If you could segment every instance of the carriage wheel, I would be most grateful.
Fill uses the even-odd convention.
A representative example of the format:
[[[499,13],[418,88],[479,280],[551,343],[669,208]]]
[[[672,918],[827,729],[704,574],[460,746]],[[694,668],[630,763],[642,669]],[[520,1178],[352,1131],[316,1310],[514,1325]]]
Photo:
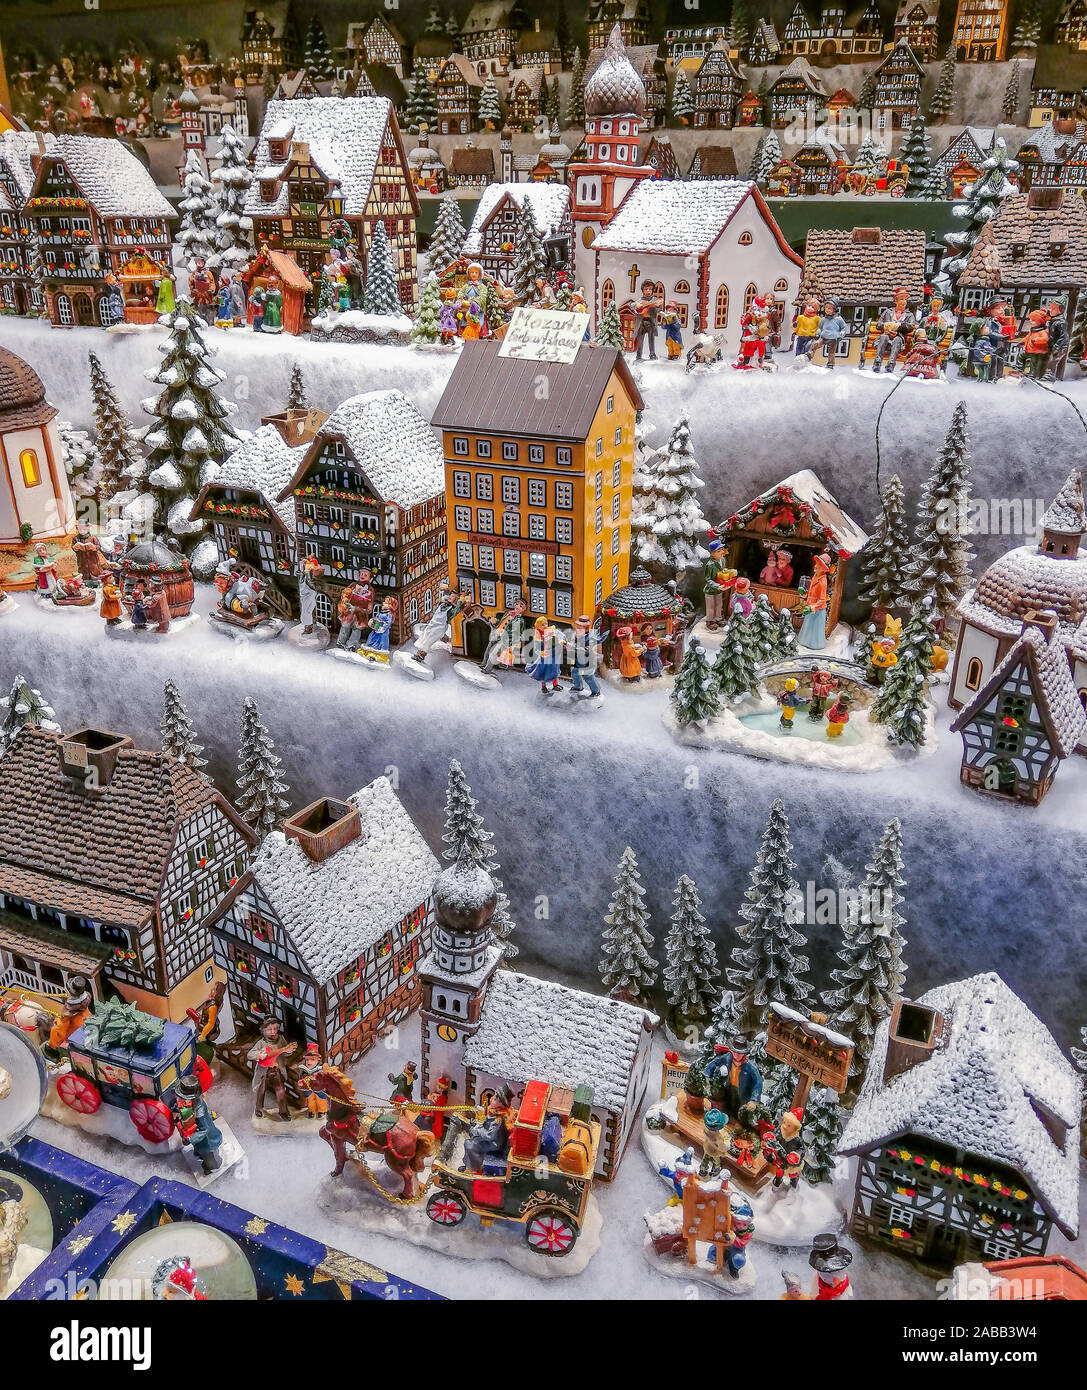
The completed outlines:
[[[207,1092],[213,1084],[213,1076],[210,1067],[201,1056],[197,1055],[194,1062],[193,1073],[199,1082],[202,1093]]]
[[[577,1241],[578,1231],[567,1215],[557,1209],[548,1208],[537,1212],[526,1224],[526,1242],[534,1252],[554,1257],[565,1256]]]
[[[57,1083],[57,1094],[67,1107],[80,1114],[93,1114],[99,1109],[102,1102],[101,1093],[93,1082],[78,1074],[69,1072],[61,1076]]]
[[[433,1194],[429,1199],[426,1206],[426,1214],[434,1223],[445,1226],[457,1226],[463,1221],[468,1211],[467,1201],[455,1191],[441,1190]]]
[[[141,1097],[133,1101],[129,1111],[129,1116],[140,1137],[150,1142],[163,1142],[169,1139],[174,1129],[174,1118],[169,1108],[163,1101],[150,1097]]]

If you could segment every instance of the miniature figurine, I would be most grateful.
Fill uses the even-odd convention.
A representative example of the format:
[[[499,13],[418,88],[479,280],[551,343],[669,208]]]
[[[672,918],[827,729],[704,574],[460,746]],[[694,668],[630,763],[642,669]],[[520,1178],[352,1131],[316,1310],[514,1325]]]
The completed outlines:
[[[298,570],[300,609],[302,632],[308,635],[313,633],[317,598],[320,591],[316,585],[317,579],[324,575],[324,567],[316,556],[308,555],[303,558]]]
[[[703,565],[704,579],[703,590],[705,605],[707,630],[717,631],[722,625],[725,594],[735,580],[737,571],[723,568],[721,562],[726,553],[723,545],[716,533],[711,531],[706,544],[710,554]]]
[[[888,671],[898,663],[897,643],[894,637],[883,636],[872,643],[866,662],[866,678],[871,684],[881,685],[886,678]]]
[[[781,1269],[781,1275],[786,1289],[779,1297],[779,1301],[805,1301],[807,1297],[803,1290],[801,1277],[792,1271]]]
[[[66,1046],[70,1037],[89,1017],[93,1001],[90,985],[86,978],[77,974],[68,976],[64,1003],[49,1032],[47,1053],[58,1057]]]
[[[784,688],[777,698],[777,702],[781,709],[781,714],[779,720],[779,726],[784,729],[792,729],[797,707],[805,703],[806,699],[798,694],[799,682],[795,677],[788,677],[784,683]]]
[[[526,631],[525,617],[528,610],[524,599],[517,599],[492,629],[481,665],[483,672],[490,673],[495,665],[513,667],[521,653]]]
[[[165,275],[155,282],[156,296],[155,307],[158,314],[165,314],[172,313],[176,307],[175,287],[173,279],[169,275]]]
[[[1046,309],[1040,308],[1029,311],[1028,316],[1028,330],[1016,341],[1021,341],[1026,365],[1025,375],[1038,381],[1044,373],[1050,349],[1049,342],[1049,315]]]
[[[171,615],[168,598],[162,580],[157,577],[151,581],[151,591],[146,610],[149,622],[154,624],[154,630],[159,633],[165,633],[169,631]]]
[[[343,591],[338,602],[338,614],[341,624],[336,644],[339,649],[356,652],[361,646],[369,630],[374,601],[371,570],[362,569],[357,580],[352,581]]]
[[[838,682],[829,672],[814,667],[811,673],[811,696],[808,709],[808,719],[812,722],[821,722],[826,702]]]
[[[388,664],[390,657],[390,633],[399,602],[392,596],[388,596],[383,600],[380,610],[371,616],[369,633],[360,649],[360,654],[374,664]]]
[[[756,295],[740,320],[741,335],[739,360],[733,365],[742,370],[748,370],[765,365],[765,356],[770,335],[769,316],[764,295]]]
[[[1066,313],[1066,305],[1063,301],[1054,299],[1044,305],[1048,316],[1049,349],[1042,379],[1048,381],[1063,379],[1070,343],[1070,336]]]
[[[496,1090],[488,1103],[484,1118],[470,1127],[464,1143],[464,1171],[483,1172],[487,1158],[505,1159],[509,1144],[509,1130],[507,1122],[511,1117],[513,1098],[511,1088],[504,1082]]]
[[[146,595],[142,583],[137,582],[134,586],[126,604],[129,609],[131,623],[134,630],[143,632],[147,627]]]
[[[824,304],[816,336],[816,341],[824,346],[825,364],[827,368],[833,369],[839,341],[848,336],[848,327],[839,312],[838,301],[829,297]],[[815,344],[809,346],[807,355],[810,362]]]
[[[200,1160],[205,1174],[211,1174],[220,1168],[222,1161],[219,1151],[223,1141],[222,1134],[214,1122],[212,1114],[204,1099],[200,1082],[195,1074],[189,1073],[178,1080],[175,1091],[178,1112],[177,1125],[183,1144],[191,1147],[194,1153]]]
[[[530,659],[525,668],[526,674],[540,683],[542,693],[546,695],[559,691],[560,664],[556,629],[542,616],[535,621]],[[638,673],[640,679],[641,670],[639,662]]]
[[[208,1301],[204,1282],[196,1277],[190,1258],[184,1255],[175,1255],[162,1260],[156,1268],[151,1280],[152,1299],[158,1301]]]
[[[262,333],[278,334],[282,332],[282,314],[283,296],[278,281],[273,280],[265,293],[261,329]]]
[[[108,271],[105,277],[106,290],[105,295],[106,304],[102,308],[104,322],[115,323],[124,322],[125,314],[125,307],[123,295],[117,278],[113,271]]]
[[[799,644],[812,650],[822,650],[826,644],[826,616],[829,574],[833,563],[830,554],[825,551],[814,557],[812,574],[804,599],[804,616],[799,633]]]
[[[413,660],[421,664],[425,663],[430,652],[434,647],[448,638],[451,620],[461,611],[465,603],[463,595],[453,591],[447,578],[443,576],[439,582],[438,597],[433,611],[423,631],[415,640],[416,649],[413,655]]]
[[[924,329],[918,328],[915,332],[911,346],[904,359],[903,375],[908,378],[928,380],[938,380],[940,375],[939,350],[937,344],[930,342]]]
[[[852,1252],[841,1246],[833,1233],[822,1233],[813,1238],[809,1264],[817,1272],[810,1297],[816,1301],[831,1301],[853,1298],[853,1292],[847,1272],[853,1258]]]
[[[252,332],[257,333],[262,332],[264,311],[265,293],[261,285],[254,285],[248,300],[248,309]]]
[[[754,1216],[749,1201],[741,1194],[734,1190],[730,1195],[731,1236],[726,1253],[726,1264],[730,1277],[737,1279],[746,1263],[746,1249],[754,1236]],[[712,1246],[707,1256],[711,1260],[715,1259],[715,1251]]]
[[[635,643],[633,629],[628,625],[622,625],[614,631],[613,635],[620,648],[619,670],[621,678],[628,683],[638,683],[642,678],[642,670],[640,658],[643,650],[642,644]]]
[[[601,658],[601,635],[588,615],[580,615],[575,622],[575,626],[568,639],[567,649],[571,670],[571,689],[575,695],[601,701],[602,697],[597,672]]]
[[[886,369],[889,374],[893,373],[899,357],[905,347],[906,336],[914,332],[917,326],[916,303],[908,287],[901,286],[896,290],[894,306],[883,309],[876,321],[879,332],[874,346],[873,374],[879,374],[886,358]]]
[[[969,364],[973,367],[977,381],[988,382],[996,378],[1001,361],[1005,341],[999,326],[991,326],[971,344],[968,356]]]
[[[229,287],[230,291],[230,307],[234,327],[240,327],[245,324],[247,317],[247,297],[240,271],[235,271],[230,277]]]
[[[101,586],[100,616],[104,619],[106,628],[115,626],[122,622],[123,618],[122,601],[123,597],[122,590],[113,575],[109,574],[103,578]]]
[[[305,1055],[298,1068],[299,1080],[299,1089],[305,1093],[307,1114],[312,1118],[323,1118],[329,1110],[329,1100],[327,1091],[321,1088],[321,1084],[316,1078],[323,1070],[325,1065],[316,1042],[309,1042],[306,1047]]]
[[[764,1121],[762,1155],[774,1171],[773,1188],[780,1188],[784,1183],[791,1191],[796,1189],[800,1179],[805,1147],[801,1135],[804,1113],[802,1107],[796,1106],[782,1114],[775,1128],[771,1123]]]
[[[268,1018],[261,1024],[260,1035],[247,1054],[247,1061],[253,1064],[252,1088],[254,1099],[254,1119],[263,1118],[268,1089],[272,1086],[278,1109],[278,1118],[287,1122],[290,1118],[287,1095],[287,1058],[296,1051],[296,1046],[281,1033],[278,1021],[274,1018]]]
[[[642,645],[643,649],[641,659],[644,675],[649,679],[658,679],[663,675],[664,667],[661,651],[661,642],[650,624],[646,624],[642,634]]]
[[[650,360],[656,360],[656,338],[659,312],[664,302],[657,294],[654,282],[647,279],[641,283],[641,298],[635,305],[635,311],[638,316],[635,338],[636,360],[642,361],[643,347],[648,346]]]
[[[186,1014],[194,1023],[196,1034],[196,1052],[210,1066],[215,1054],[214,1043],[219,1038],[221,1014],[226,987],[222,981],[217,981],[213,987],[211,994],[195,1009],[187,1009]]]
[[[826,736],[831,739],[840,737],[849,718],[850,697],[840,691],[834,703],[827,712]]]
[[[84,586],[81,576],[77,574],[72,576],[58,579],[51,595],[52,602],[57,606],[65,607],[70,606],[88,606],[94,603],[93,591]]]
[[[22,1201],[23,1190],[12,1177],[0,1178],[0,1297],[4,1294],[5,1288],[14,1271],[20,1244],[20,1237],[28,1221],[27,1213]]]
[[[233,308],[231,294],[231,284],[229,274],[223,274],[216,298],[217,311],[213,326],[221,328],[232,328],[234,324]]]
[[[751,581],[744,576],[738,576],[733,582],[729,603],[729,613],[738,613],[745,620],[750,617],[754,604]]]
[[[794,355],[798,357],[803,356],[810,356],[810,348],[817,339],[820,319],[820,307],[817,299],[809,297],[804,303],[803,307],[794,320]]]
[[[393,1091],[389,1098],[393,1105],[400,1107],[413,1099],[417,1068],[416,1063],[410,1059],[404,1065],[400,1072],[387,1074],[388,1081],[393,1084]]]
[[[196,265],[189,278],[189,296],[198,315],[210,326],[213,320],[216,297],[216,289],[214,279],[209,271],[203,258],[197,258]]]
[[[80,520],[77,524],[77,535],[72,546],[80,576],[89,588],[97,588],[105,568],[104,558],[100,543],[97,537],[91,534],[89,523],[85,520]]]
[[[448,287],[442,291],[442,301],[439,313],[439,341],[445,345],[451,345],[455,343],[457,336],[456,301],[456,294],[454,289]]]
[[[38,542],[35,546],[32,562],[35,574],[35,592],[39,598],[51,598],[56,587],[58,578],[56,562],[51,558],[46,542]]]
[[[746,1036],[736,1034],[730,1038],[727,1044],[714,1043],[712,1057],[703,1062],[703,1069],[715,1106],[736,1120],[745,1106],[760,1099],[763,1085],[761,1073],[749,1057],[750,1041]]]
[[[553,288],[542,277],[535,280],[535,293],[533,301],[534,306],[547,309],[553,309],[556,304],[556,298]]]
[[[669,360],[677,360],[682,354],[683,349],[682,330],[678,303],[674,300],[669,300],[666,304],[663,312],[660,317],[659,322],[664,326],[666,347]]]
[[[438,1139],[444,1134],[445,1110],[449,1104],[449,1094],[451,1086],[451,1078],[441,1074],[425,1098],[428,1105],[434,1108],[421,1111],[416,1117],[416,1124],[427,1129]]]

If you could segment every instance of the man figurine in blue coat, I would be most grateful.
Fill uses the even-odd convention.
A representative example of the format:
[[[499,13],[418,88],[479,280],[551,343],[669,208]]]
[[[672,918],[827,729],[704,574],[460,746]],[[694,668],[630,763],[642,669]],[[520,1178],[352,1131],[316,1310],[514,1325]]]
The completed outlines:
[[[202,1164],[204,1173],[210,1174],[218,1170],[222,1162],[219,1152],[222,1142],[222,1133],[214,1122],[212,1114],[203,1098],[200,1082],[194,1074],[190,1073],[178,1081],[174,1092],[178,1107],[178,1127],[184,1144],[190,1145]]]
[[[745,1036],[735,1035],[726,1044],[714,1044],[714,1055],[703,1067],[715,1103],[721,1101],[717,1108],[725,1110],[731,1120],[735,1120],[744,1106],[760,1099],[763,1085],[761,1074],[748,1056],[750,1042]]]

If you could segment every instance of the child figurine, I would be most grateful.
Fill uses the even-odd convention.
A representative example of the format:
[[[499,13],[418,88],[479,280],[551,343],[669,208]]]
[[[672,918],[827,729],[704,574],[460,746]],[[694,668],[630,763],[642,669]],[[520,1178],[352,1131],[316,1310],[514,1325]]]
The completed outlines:
[[[792,564],[792,552],[784,548],[779,547],[777,551],[777,582],[780,587],[791,587],[793,583],[794,571]]]
[[[807,700],[798,694],[799,682],[795,677],[790,677],[785,680],[783,692],[777,697],[777,702],[781,709],[781,714],[779,720],[779,726],[784,729],[791,729],[798,706],[806,704]]]
[[[393,1091],[389,1098],[390,1102],[398,1108],[409,1102],[413,1099],[416,1076],[416,1063],[410,1059],[404,1065],[400,1072],[387,1074],[388,1081],[393,1084]]]
[[[442,291],[442,301],[439,314],[439,340],[444,345],[451,345],[456,341],[457,333],[456,306],[456,298],[455,291],[448,287]]]
[[[203,258],[197,258],[195,269],[190,273],[189,288],[192,302],[200,318],[210,324],[214,313],[215,295],[215,282]]]
[[[767,554],[766,563],[758,576],[760,584],[772,587],[779,586],[781,582],[779,575],[778,560],[778,552],[774,549],[770,549]]]
[[[897,664],[898,658],[896,652],[897,643],[893,637],[886,636],[876,640],[871,647],[866,665],[866,677],[872,684],[881,685],[890,669]]]
[[[646,279],[641,283],[641,298],[635,305],[635,311],[638,317],[635,338],[636,360],[641,361],[644,347],[648,346],[650,360],[656,360],[656,337],[658,325],[658,315],[663,303],[662,299],[657,296],[655,284],[652,280]]]
[[[560,667],[556,629],[548,623],[546,618],[541,616],[535,622],[531,659],[525,668],[526,674],[540,682],[541,692],[546,695],[560,691],[559,679]]]
[[[178,1081],[175,1088],[175,1097],[178,1108],[178,1128],[183,1145],[190,1146],[201,1163],[205,1175],[213,1173],[220,1168],[222,1161],[219,1152],[222,1142],[222,1136],[203,1097],[199,1079],[190,1072]]]
[[[106,628],[115,626],[123,620],[122,597],[122,591],[115,577],[111,574],[107,574],[102,580],[101,589],[100,616],[104,620]]]
[[[741,318],[740,324],[741,330],[740,357],[735,366],[742,370],[748,370],[763,366],[770,333],[769,316],[764,295],[757,295]]]
[[[904,377],[926,380],[938,380],[940,375],[939,350],[937,345],[929,340],[924,328],[917,328],[911,346],[904,359]]]
[[[35,546],[32,564],[35,572],[35,592],[39,598],[51,598],[57,586],[58,579],[56,563],[50,556],[45,542],[38,542]]]
[[[683,347],[682,332],[678,303],[674,300],[668,300],[659,320],[665,331],[665,343],[669,360],[677,360],[682,354]]]
[[[826,702],[838,681],[828,672],[814,667],[811,674],[811,696],[808,712],[808,719],[812,722],[821,722]]]
[[[1028,316],[1028,329],[1021,339],[1026,366],[1026,375],[1034,380],[1039,380],[1044,373],[1049,351],[1049,315],[1045,308],[1031,310]]]
[[[643,643],[642,662],[645,676],[650,679],[659,679],[663,674],[664,668],[659,639],[650,625],[643,632]]]
[[[738,612],[743,619],[749,618],[754,606],[750,579],[740,576],[735,579],[729,603],[729,613]]]
[[[828,369],[834,369],[838,343],[841,339],[848,336],[848,327],[840,314],[837,300],[829,297],[824,304],[815,340],[823,344],[825,356],[825,364]],[[811,344],[807,354],[810,361],[815,344]]]
[[[214,326],[221,328],[232,328],[234,324],[233,309],[231,297],[231,284],[229,275],[224,273],[217,294],[217,311]]]
[[[817,338],[820,318],[820,310],[818,300],[814,298],[807,298],[802,309],[797,315],[794,324],[795,340],[794,353],[797,357],[810,355],[809,350]]]
[[[141,584],[137,583],[134,587],[129,599],[131,621],[134,630],[141,631],[146,630],[148,624],[145,592]]]
[[[614,637],[620,648],[620,659],[619,668],[622,679],[628,683],[639,683],[642,678],[641,655],[644,647],[634,641],[633,629],[626,624],[615,630]]]
[[[324,1069],[325,1063],[321,1057],[317,1043],[311,1042],[306,1045],[305,1055],[298,1067],[299,1089],[305,1093],[306,1101],[306,1110],[310,1117],[320,1119],[327,1114],[329,1107],[328,1095],[326,1091],[313,1089],[311,1079],[316,1074]]]
[[[849,712],[850,698],[845,694],[840,692],[834,703],[827,712],[826,734],[829,740],[840,737],[850,716]]]
[[[391,596],[385,598],[379,611],[371,616],[369,634],[359,653],[373,664],[388,664],[390,657],[390,635],[398,604],[396,599]]]
[[[263,289],[258,285],[254,285],[249,297],[248,306],[252,331],[257,334],[262,331],[264,311],[265,294]]]
[[[826,551],[814,558],[812,575],[805,597],[805,613],[799,634],[799,644],[813,650],[822,650],[826,644],[826,617],[828,586],[828,578],[832,565],[831,557]]]

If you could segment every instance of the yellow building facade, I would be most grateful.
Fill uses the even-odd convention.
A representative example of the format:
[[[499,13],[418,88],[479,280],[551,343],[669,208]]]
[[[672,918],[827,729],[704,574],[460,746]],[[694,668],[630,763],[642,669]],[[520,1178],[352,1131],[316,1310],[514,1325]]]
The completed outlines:
[[[445,463],[450,584],[469,601],[453,623],[453,648],[475,660],[483,655],[493,626],[519,599],[527,605],[526,623],[542,618],[568,628],[580,614],[592,614],[603,596],[628,582],[635,418],[643,403],[620,351],[583,344],[572,363],[555,363],[500,357],[498,340],[465,343],[432,422],[441,431]]]
[[[956,55],[959,61],[1000,62],[1005,60],[1008,37],[1009,0],[959,0],[956,13],[954,40]]]

